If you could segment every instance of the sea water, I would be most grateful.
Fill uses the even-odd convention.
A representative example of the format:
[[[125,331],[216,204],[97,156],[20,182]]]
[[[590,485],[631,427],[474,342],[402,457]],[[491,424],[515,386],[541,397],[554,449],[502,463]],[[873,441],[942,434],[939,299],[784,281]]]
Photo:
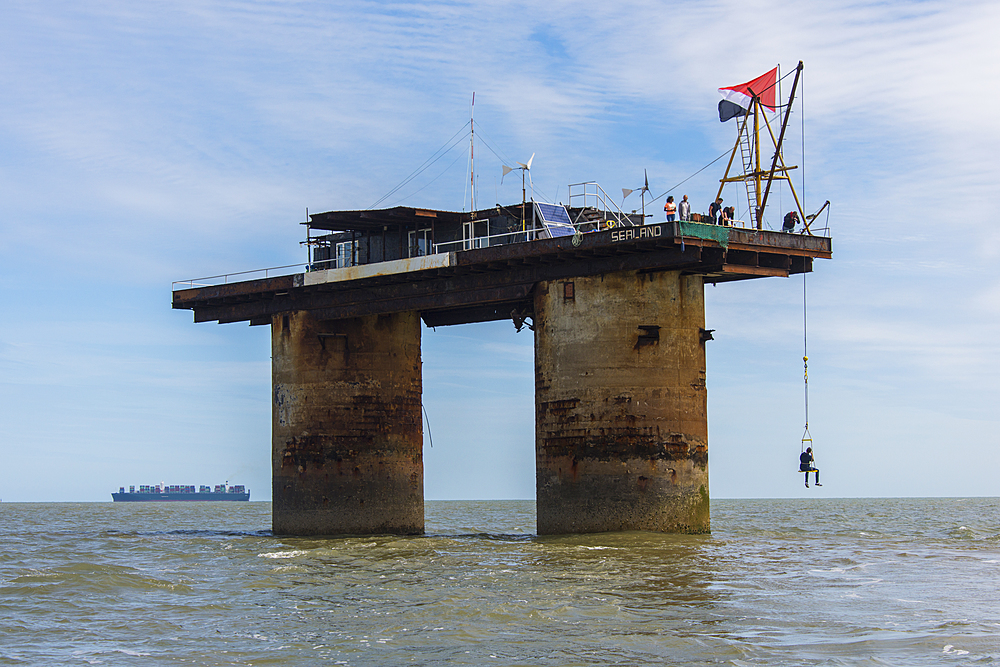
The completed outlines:
[[[5,665],[809,665],[1000,665],[1000,499],[714,500],[711,535],[693,536],[636,532],[546,537],[535,536],[533,501],[427,502],[425,536],[408,537],[284,538],[270,535],[270,503],[0,503],[0,664]]]

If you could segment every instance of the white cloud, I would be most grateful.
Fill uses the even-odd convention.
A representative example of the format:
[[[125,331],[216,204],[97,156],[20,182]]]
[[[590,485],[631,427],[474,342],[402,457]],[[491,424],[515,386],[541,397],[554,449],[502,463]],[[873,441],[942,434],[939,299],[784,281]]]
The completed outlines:
[[[756,76],[780,61],[785,72],[804,59],[805,164],[810,208],[833,199],[834,261],[817,263],[811,286],[811,332],[834,412],[853,421],[856,404],[892,396],[894,416],[907,419],[906,405],[934,404],[903,444],[886,437],[876,444],[890,452],[936,447],[947,434],[983,435],[988,406],[995,402],[1000,291],[991,270],[1000,246],[993,213],[1000,196],[999,137],[991,113],[1000,95],[1000,45],[993,37],[1000,7],[991,2],[809,2],[460,3],[189,2],[8,4],[0,28],[0,82],[7,93],[0,114],[0,143],[8,156],[0,166],[0,282],[8,312],[30,314],[2,331],[0,357],[12,386],[94,383],[96,395],[119,396],[133,383],[141,405],[154,406],[159,392],[204,384],[211,371],[227,376],[217,387],[253,386],[256,365],[209,361],[225,339],[249,358],[263,353],[231,328],[194,328],[188,314],[168,313],[168,280],[289,263],[304,256],[298,246],[302,209],[364,208],[395,186],[467,121],[471,92],[477,92],[476,118],[505,159],[524,160],[533,152],[535,191],[562,201],[567,182],[596,178],[610,192],[637,184],[645,167],[657,194],[695,171],[731,145],[734,129],[715,120],[716,88]],[[710,325],[719,327],[710,387],[745,386],[759,372],[786,390],[798,380],[799,282],[756,281],[708,289]],[[481,384],[530,406],[531,346],[487,333],[488,328],[425,332],[426,392],[445,405],[460,393],[428,388],[428,380],[465,388]],[[442,176],[451,154],[411,188],[416,204],[446,208],[464,206],[464,158]],[[520,199],[519,183],[493,184],[500,160],[477,143],[478,201]],[[713,437],[725,442],[742,428],[728,393],[712,393]],[[53,409],[24,402],[25,412],[48,410],[61,434],[82,418],[68,395]],[[697,208],[714,193],[721,166],[685,184]],[[713,463],[715,491],[745,488],[736,475]],[[184,347],[201,362],[178,366],[155,349]],[[796,110],[785,158],[798,165],[801,139]],[[127,304],[159,303],[168,325]],[[856,426],[878,425],[865,413]],[[194,410],[178,397],[177,411]],[[38,316],[46,309],[70,316]]]

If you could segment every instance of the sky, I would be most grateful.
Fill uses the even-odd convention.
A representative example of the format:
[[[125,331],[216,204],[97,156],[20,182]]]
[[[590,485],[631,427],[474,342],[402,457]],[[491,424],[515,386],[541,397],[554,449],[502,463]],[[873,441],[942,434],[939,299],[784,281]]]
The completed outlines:
[[[0,10],[0,499],[6,501],[110,501],[110,492],[134,484],[245,484],[256,501],[270,499],[270,341],[267,326],[194,324],[192,314],[170,309],[171,281],[305,262],[305,212],[403,205],[468,211],[468,122],[475,91],[477,207],[521,200],[518,173],[501,180],[501,165],[535,156],[530,175],[536,199],[565,202],[570,182],[596,181],[610,194],[641,186],[646,171],[653,194],[688,194],[699,212],[714,197],[725,160],[691,176],[733,146],[735,125],[717,121],[718,88],[745,82],[780,64],[782,75],[805,63],[785,153],[810,213],[829,198],[834,259],[817,261],[808,279],[809,427],[825,486],[806,490],[796,472],[803,431],[803,278],[768,278],[706,287],[706,326],[716,331],[708,347],[710,489],[712,497],[1000,496],[1000,409],[1000,229],[994,220],[1000,197],[1000,84],[1000,4],[974,1],[846,3],[841,1],[527,2],[63,1],[6,1]],[[507,322],[424,329],[422,340],[425,409],[425,494],[428,499],[533,498],[533,340]],[[399,190],[392,191],[442,148],[444,154]],[[779,193],[770,220],[789,207],[789,195]],[[628,210],[640,206],[637,192],[623,202]]]

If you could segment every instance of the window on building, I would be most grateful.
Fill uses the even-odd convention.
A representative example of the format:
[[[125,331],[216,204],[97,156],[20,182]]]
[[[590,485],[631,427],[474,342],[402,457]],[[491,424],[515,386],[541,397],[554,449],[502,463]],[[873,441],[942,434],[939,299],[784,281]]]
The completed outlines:
[[[336,245],[336,268],[343,268],[356,265],[357,249],[357,241],[349,241],[345,242],[338,242]]]
[[[432,253],[431,238],[431,228],[422,229],[408,232],[409,257],[424,256]]]

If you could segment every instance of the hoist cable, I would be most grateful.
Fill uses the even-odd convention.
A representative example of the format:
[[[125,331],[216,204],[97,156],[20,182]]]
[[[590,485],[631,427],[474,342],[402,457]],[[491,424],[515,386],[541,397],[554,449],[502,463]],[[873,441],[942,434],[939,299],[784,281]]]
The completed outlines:
[[[809,430],[809,405],[808,382],[808,347],[807,324],[807,300],[806,279],[807,273],[803,271],[803,347],[804,353],[803,357],[804,371],[804,398],[805,420],[805,426],[800,453],[804,451],[806,447],[806,442],[812,443],[812,439]]]

